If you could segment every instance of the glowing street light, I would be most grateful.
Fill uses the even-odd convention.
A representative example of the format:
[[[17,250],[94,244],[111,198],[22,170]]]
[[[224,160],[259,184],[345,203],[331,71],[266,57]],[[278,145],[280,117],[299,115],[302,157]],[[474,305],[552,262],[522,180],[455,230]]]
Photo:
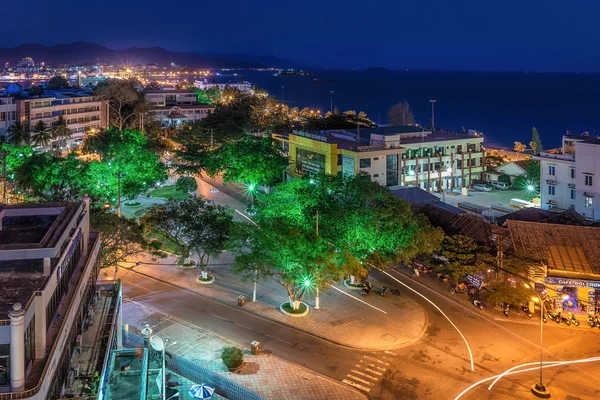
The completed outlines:
[[[307,288],[311,286],[311,281],[307,278],[305,278],[304,281],[304,286],[307,287]]]
[[[530,192],[534,191],[534,186],[532,185],[528,185],[527,188],[528,191]]]
[[[254,184],[249,184],[248,187],[248,191],[252,192],[256,189],[255,188]]]
[[[540,378],[539,382],[533,385],[531,390],[535,396],[542,397],[550,397],[550,392],[548,388],[543,385],[543,331],[544,309],[544,303],[540,297],[533,297],[530,299],[536,303],[539,302],[540,304]]]
[[[414,176],[415,175],[415,171],[413,170],[411,170],[407,173],[411,176]]]

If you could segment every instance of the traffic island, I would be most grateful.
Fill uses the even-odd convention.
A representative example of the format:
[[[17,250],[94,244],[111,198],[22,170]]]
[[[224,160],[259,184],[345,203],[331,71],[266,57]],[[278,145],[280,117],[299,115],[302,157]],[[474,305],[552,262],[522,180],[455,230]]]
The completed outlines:
[[[343,285],[348,288],[352,290],[359,290],[359,291],[365,288],[365,287],[363,284],[351,283],[351,280],[349,279],[343,281]]]
[[[294,310],[292,306],[287,302],[285,302],[280,305],[280,310],[283,314],[296,318],[300,318],[304,317],[308,314],[310,310],[307,304],[301,302],[298,309]]]
[[[210,284],[214,282],[215,280],[215,276],[213,275],[207,274],[206,278],[201,275],[202,276],[197,277],[196,281],[200,284]]]
[[[178,267],[185,270],[194,269],[197,267],[197,261],[192,259],[191,259],[187,262],[185,262],[185,260],[181,258],[179,258],[179,260],[177,262],[177,267]]]
[[[539,384],[541,383],[536,383],[532,386],[531,390],[533,394],[537,397],[542,398],[550,398],[551,396],[550,390],[544,385]]]

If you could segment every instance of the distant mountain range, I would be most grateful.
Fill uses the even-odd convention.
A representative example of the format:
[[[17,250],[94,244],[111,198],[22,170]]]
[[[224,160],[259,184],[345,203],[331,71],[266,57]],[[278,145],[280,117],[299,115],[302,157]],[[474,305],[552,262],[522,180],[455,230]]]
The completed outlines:
[[[12,48],[0,48],[0,66],[9,61],[11,66],[15,66],[19,60],[25,57],[32,57],[36,63],[44,62],[49,65],[64,64],[89,64],[98,62],[108,64],[145,64],[154,63],[163,65],[174,64],[194,68],[262,68],[269,67],[303,69],[307,68],[289,60],[270,56],[256,56],[241,54],[213,53],[202,54],[193,52],[187,53],[170,51],[160,47],[144,48],[131,48],[123,50],[115,50],[93,43],[75,42],[73,43],[48,46],[31,43],[22,45]]]

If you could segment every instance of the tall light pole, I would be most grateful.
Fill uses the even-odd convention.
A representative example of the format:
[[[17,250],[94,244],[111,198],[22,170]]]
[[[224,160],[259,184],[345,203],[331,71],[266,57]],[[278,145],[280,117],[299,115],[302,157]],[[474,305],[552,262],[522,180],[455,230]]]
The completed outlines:
[[[330,112],[332,115],[333,111],[333,96],[334,92],[332,89],[330,92]]]
[[[434,99],[430,101],[432,107],[431,120],[431,128],[433,132],[433,130],[435,125],[434,122],[434,106],[436,102],[436,100]]]
[[[315,309],[320,309],[320,305],[319,288],[317,284],[316,286],[316,290],[315,305]],[[316,212],[316,235],[318,239],[319,233],[319,218],[318,209]]]
[[[532,386],[532,393],[538,397],[545,398],[550,398],[550,392],[548,388],[543,385],[543,331],[544,309],[544,301],[541,297],[533,297],[532,301],[540,303],[540,377],[539,382]]]

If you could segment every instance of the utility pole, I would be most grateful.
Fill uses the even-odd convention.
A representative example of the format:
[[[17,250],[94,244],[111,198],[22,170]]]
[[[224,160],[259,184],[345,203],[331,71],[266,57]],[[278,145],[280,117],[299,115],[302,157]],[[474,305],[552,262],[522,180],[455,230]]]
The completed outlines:
[[[320,309],[320,304],[319,289],[318,284],[317,282],[316,288],[315,307],[316,310]],[[318,240],[319,232],[319,218],[318,209],[316,212],[316,234]]]
[[[118,179],[118,183],[117,206],[117,214],[118,218],[117,223],[117,241],[116,245],[118,246],[120,244],[121,240],[121,199],[120,201],[121,195],[121,172],[119,171],[117,175]],[[116,281],[117,279],[118,262],[115,262],[114,273],[114,279],[112,280]]]

